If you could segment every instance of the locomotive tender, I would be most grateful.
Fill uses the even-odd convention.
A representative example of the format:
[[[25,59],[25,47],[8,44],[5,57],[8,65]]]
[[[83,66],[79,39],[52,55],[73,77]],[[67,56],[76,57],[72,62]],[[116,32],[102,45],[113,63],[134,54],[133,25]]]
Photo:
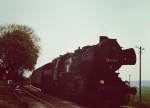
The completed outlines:
[[[98,44],[91,46],[86,46],[82,48],[79,48],[72,53],[68,53],[64,55],[61,55],[53,60],[49,63],[39,68],[34,71],[31,77],[31,81],[32,85],[41,88],[43,92],[75,102],[86,105],[90,106],[97,107],[101,106],[102,108],[110,106],[114,108],[125,104],[129,101],[128,100],[130,94],[136,95],[136,88],[129,87],[129,85],[118,76],[117,70],[123,65],[134,65],[136,62],[136,56],[133,48],[126,49],[122,49],[118,43],[116,39],[111,39],[105,36],[101,36]]]

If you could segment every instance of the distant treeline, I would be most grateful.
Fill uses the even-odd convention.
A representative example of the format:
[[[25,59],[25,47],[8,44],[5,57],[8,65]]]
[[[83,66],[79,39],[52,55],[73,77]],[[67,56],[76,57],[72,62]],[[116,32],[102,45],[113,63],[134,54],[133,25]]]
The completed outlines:
[[[142,83],[142,87],[150,87],[150,80],[143,80]],[[139,87],[139,81],[131,81],[131,86],[138,87]]]

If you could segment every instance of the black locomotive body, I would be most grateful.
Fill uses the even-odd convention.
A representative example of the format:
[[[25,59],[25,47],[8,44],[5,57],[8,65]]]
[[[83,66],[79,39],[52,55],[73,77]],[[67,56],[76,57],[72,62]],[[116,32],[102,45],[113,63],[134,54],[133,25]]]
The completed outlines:
[[[76,102],[87,105],[94,105],[94,107],[101,106],[111,106],[117,107],[115,106],[120,106],[127,103],[128,102],[128,98],[130,94],[136,94],[136,89],[134,88],[129,87],[128,84],[121,80],[118,76],[119,73],[115,72],[123,65],[134,65],[136,61],[136,56],[134,51],[132,48],[123,50],[115,39],[109,39],[108,37],[102,36],[101,35],[100,41],[98,44],[91,46],[86,46],[82,48],[79,48],[72,53],[68,53],[64,55],[61,55],[53,60],[52,62],[45,65],[41,67],[34,71],[31,77],[31,81],[33,86],[40,87],[44,93],[45,92],[46,92],[56,96]]]

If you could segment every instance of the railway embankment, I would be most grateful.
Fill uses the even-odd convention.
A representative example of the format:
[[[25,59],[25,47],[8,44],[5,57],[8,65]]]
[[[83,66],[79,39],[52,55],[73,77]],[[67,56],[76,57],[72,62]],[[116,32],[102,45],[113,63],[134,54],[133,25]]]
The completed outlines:
[[[82,107],[70,102],[50,96],[41,92],[40,89],[35,88],[31,86],[26,86],[19,88],[17,88],[17,89],[13,91],[11,90],[11,86],[3,83],[1,81],[0,88],[0,108],[84,108]]]
[[[59,108],[83,108],[83,107],[71,102],[63,100],[64,99],[61,99],[51,96],[48,94],[42,93],[41,90],[30,85],[26,86],[24,86],[23,89],[24,92],[37,100],[44,102],[46,102],[54,105]]]

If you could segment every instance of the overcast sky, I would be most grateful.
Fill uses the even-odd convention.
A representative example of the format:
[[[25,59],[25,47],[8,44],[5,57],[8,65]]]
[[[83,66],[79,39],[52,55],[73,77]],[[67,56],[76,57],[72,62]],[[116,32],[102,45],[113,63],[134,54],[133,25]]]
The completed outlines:
[[[101,35],[106,35],[112,38],[116,38],[121,46],[125,48],[131,47],[135,48],[136,45],[144,47],[145,49],[142,55],[142,79],[146,80],[150,79],[150,65],[149,67],[150,48],[150,0],[0,0],[0,24],[13,23],[30,25],[28,26],[32,27],[41,39],[41,48],[42,48],[40,56],[37,63],[36,67],[42,66],[44,64],[50,62],[54,58],[64,53],[72,51],[78,48],[78,46],[82,46],[96,44],[98,43],[99,37]],[[127,80],[130,73],[132,80],[138,80],[139,76],[138,65],[139,61],[137,60],[136,65],[132,66],[123,66],[120,70],[121,75],[122,79]],[[137,59],[138,57],[138,51],[139,50],[135,49],[137,54]]]

